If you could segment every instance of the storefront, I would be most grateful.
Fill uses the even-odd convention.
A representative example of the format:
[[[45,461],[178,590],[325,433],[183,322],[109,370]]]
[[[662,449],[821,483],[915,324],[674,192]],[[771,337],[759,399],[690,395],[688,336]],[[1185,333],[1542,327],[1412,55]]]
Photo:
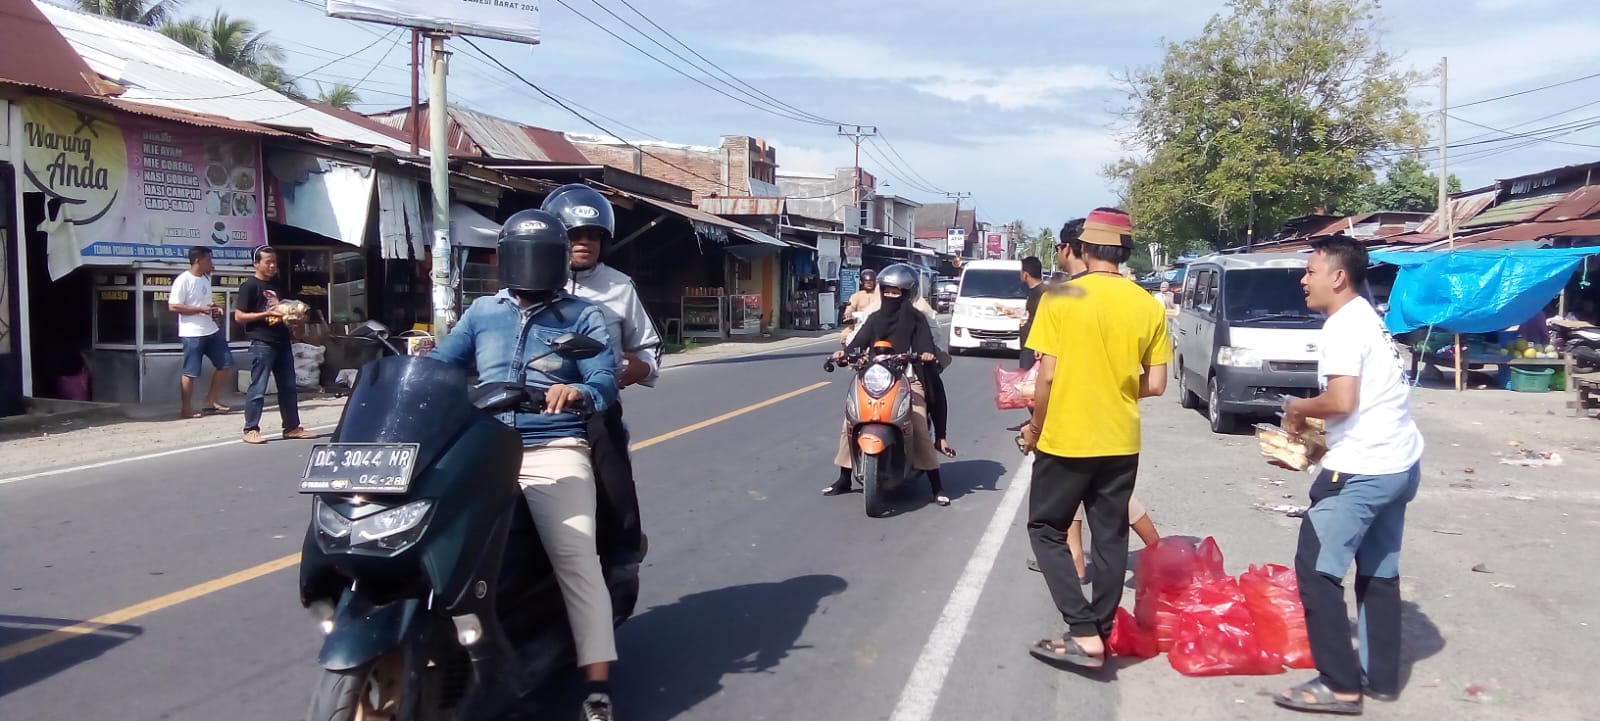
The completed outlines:
[[[26,392],[24,366],[25,350],[23,346],[19,285],[21,277],[18,271],[20,255],[17,244],[20,229],[14,167],[8,160],[11,156],[12,105],[9,101],[0,98],[0,417],[22,414],[25,410],[23,399]]]
[[[182,359],[175,318],[165,305],[173,277],[187,267],[187,252],[196,245],[211,249],[218,270],[213,285],[219,298],[231,312],[234,289],[247,276],[251,250],[267,239],[263,208],[260,135],[226,128],[191,125],[148,116],[114,112],[43,97],[31,97],[22,103],[24,225],[28,242],[29,317],[34,333],[34,366],[49,376],[36,390],[39,395],[117,402],[148,402],[176,398]],[[237,329],[229,328],[237,359],[243,361]]]

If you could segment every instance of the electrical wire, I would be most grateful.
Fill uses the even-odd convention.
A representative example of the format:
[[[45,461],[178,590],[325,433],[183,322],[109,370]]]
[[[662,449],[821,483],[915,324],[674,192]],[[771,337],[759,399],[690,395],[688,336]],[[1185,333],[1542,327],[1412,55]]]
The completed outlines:
[[[1577,147],[1600,148],[1600,145],[1555,140],[1548,138],[1514,132],[1486,125],[1452,115],[1447,113],[1447,117],[1485,130],[1506,135],[1500,140],[1517,139],[1529,139]],[[1595,125],[1600,125],[1600,121],[1596,121]]]
[[[195,101],[240,98],[265,92],[280,93],[275,89],[263,85],[254,89],[237,93],[209,96],[162,96],[154,99],[166,101]],[[358,55],[376,46],[384,40],[389,39],[389,35],[384,35],[362,48],[324,63],[316,67],[286,79],[285,84],[304,79],[311,74]],[[279,98],[250,98],[254,100],[275,101]]]
[[[1600,77],[1600,72],[1580,77],[1534,88],[1476,101],[1455,105],[1448,109],[1453,110],[1499,101],[1576,83]]]
[[[889,151],[904,164],[906,169],[922,183],[927,186],[934,189],[935,194],[945,194],[948,192],[938,188],[940,186],[929,181],[916,170],[893,145],[889,139],[880,131],[877,137],[869,140],[874,142],[880,140]]]
[[[921,185],[896,172],[899,168],[891,162],[873,152],[871,145],[862,147],[863,153],[870,159],[878,163],[884,167],[884,174],[896,181],[914,190],[931,195],[941,195],[945,193]]]

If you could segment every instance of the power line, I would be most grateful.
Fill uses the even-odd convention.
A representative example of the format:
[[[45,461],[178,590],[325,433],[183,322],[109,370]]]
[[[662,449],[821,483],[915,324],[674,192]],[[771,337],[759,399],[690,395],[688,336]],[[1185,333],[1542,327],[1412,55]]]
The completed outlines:
[[[942,193],[946,192],[930,181],[913,167],[911,163],[903,156],[887,137],[880,133],[879,138],[892,154],[902,162],[907,170],[916,177],[919,181],[928,186],[935,189],[937,193]]]
[[[780,106],[814,119],[820,123],[832,125],[846,125],[844,123],[800,109],[765,92],[736,76],[694,49],[634,6],[629,0],[618,0],[624,5],[656,29],[731,80]],[[597,4],[599,0],[592,0]]]
[[[642,130],[614,117],[605,114],[553,91],[546,90],[549,94],[560,101],[635,133],[642,138],[651,139],[659,139],[653,134]],[[471,53],[464,53],[464,57],[492,70],[499,70],[491,61],[493,59]],[[503,78],[488,78],[483,78],[508,89],[521,90]],[[563,109],[554,103],[541,98],[532,98],[550,107],[557,109]],[[480,53],[484,52],[474,45],[471,49]]]
[[[919,173],[910,164],[887,139],[880,134],[879,138],[869,139],[869,143],[877,147],[877,140],[882,139],[883,143],[882,149],[886,149],[884,162],[905,174],[911,179],[903,179],[911,186],[928,193],[936,195],[941,195],[947,192],[929,181]],[[897,163],[887,157],[891,154],[901,162]]]
[[[1589,75],[1534,88],[1490,98],[1452,106],[1448,109],[1453,110],[1499,101],[1576,83],[1600,77],[1600,72]]]
[[[1527,134],[1517,133],[1468,120],[1446,113],[1449,118],[1486,130],[1502,134],[1508,137],[1501,139],[1529,139],[1552,143],[1579,147],[1600,148],[1600,145],[1561,141]]]
[[[745,189],[730,185],[719,180],[706,177],[672,162],[624,139],[618,134],[579,112],[478,46],[472,38],[463,36],[461,40],[471,47],[497,66],[503,71],[519,80],[581,120],[608,136],[616,139],[623,144],[668,166],[694,177],[734,191],[746,192]],[[792,200],[806,200],[830,198],[853,191],[853,187],[837,192],[818,196],[788,197]]]
[[[894,165],[884,157],[880,157],[869,148],[863,148],[863,152],[867,154],[868,158],[884,166],[884,172],[893,179],[914,190],[931,195],[943,195],[944,192],[923,186],[889,169],[899,170],[898,166]]]
[[[783,111],[776,110],[766,105],[757,104],[747,99],[733,95],[707,82],[656,56],[573,7],[564,0],[555,0],[558,4],[612,37],[661,65],[704,87],[725,97],[757,110],[785,119],[812,125],[833,125]]]
[[[311,74],[320,71],[337,63],[351,58],[374,47],[390,36],[384,35],[373,42],[355,51],[328,61],[316,67],[286,79],[285,84],[291,83],[305,78]],[[169,101],[194,101],[239,98],[264,92],[280,92],[261,84],[261,87],[237,93],[211,96],[189,97],[182,97],[164,96],[158,99]],[[275,100],[275,98],[262,98],[262,100]]]

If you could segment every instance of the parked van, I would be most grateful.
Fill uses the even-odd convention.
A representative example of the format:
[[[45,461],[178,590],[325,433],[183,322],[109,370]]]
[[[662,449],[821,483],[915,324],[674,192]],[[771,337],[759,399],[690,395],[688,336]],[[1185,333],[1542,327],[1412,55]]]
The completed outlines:
[[[1025,308],[1028,288],[1021,279],[1021,262],[1017,260],[975,260],[964,263],[956,296],[948,345],[953,354],[966,350],[998,350],[1021,351],[1021,317],[1007,315],[1002,309],[1020,311]]]
[[[1301,282],[1309,256],[1303,254],[1210,255],[1188,264],[1180,301],[1181,309],[1174,325],[1179,402],[1186,408],[1207,407],[1212,432],[1231,433],[1240,416],[1269,415],[1280,409],[1282,395],[1309,396],[1318,392],[1318,340],[1324,317],[1307,308]]]

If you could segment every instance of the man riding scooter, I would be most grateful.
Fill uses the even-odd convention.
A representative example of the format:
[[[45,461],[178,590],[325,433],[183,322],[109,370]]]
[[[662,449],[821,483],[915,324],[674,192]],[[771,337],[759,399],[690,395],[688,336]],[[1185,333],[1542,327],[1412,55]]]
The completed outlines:
[[[476,300],[429,356],[458,366],[475,368],[484,381],[516,380],[525,369],[529,385],[549,386],[544,395],[546,407],[543,413],[513,412],[504,419],[521,433],[524,449],[519,479],[539,536],[557,576],[577,649],[578,665],[585,669],[588,685],[583,707],[583,721],[612,721],[608,670],[617,657],[612,606],[596,544],[596,485],[584,418],[571,412],[580,408],[602,414],[615,404],[618,387],[605,317],[598,306],[564,292],[568,274],[569,240],[559,218],[537,209],[515,213],[504,225],[497,248],[502,292]],[[565,332],[586,335],[607,344],[607,350],[590,359],[571,362],[547,357],[547,344]]]
[[[560,218],[571,242],[569,293],[600,306],[605,316],[612,346],[619,363],[617,374],[619,389],[637,384],[653,388],[658,377],[661,340],[629,276],[601,262],[602,254],[615,235],[614,209],[606,197],[586,184],[567,184],[551,192],[540,208]],[[646,545],[640,521],[636,488],[629,453],[630,440],[620,401],[590,419],[589,435],[597,480],[601,493],[609,502],[601,505],[617,515],[616,524],[602,524],[607,528],[617,528],[620,536],[614,545],[601,538],[601,548],[615,547],[642,560]]]

